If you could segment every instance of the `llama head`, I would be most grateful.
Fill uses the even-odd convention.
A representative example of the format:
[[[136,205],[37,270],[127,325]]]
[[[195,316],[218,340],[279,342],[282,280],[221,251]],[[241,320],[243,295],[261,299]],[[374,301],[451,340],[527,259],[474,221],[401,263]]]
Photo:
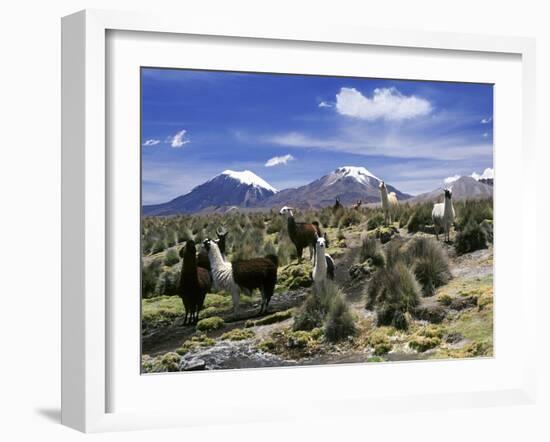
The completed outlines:
[[[281,208],[279,213],[282,215],[289,216],[293,216],[293,208],[288,206],[285,206]]]
[[[326,246],[326,242],[325,237],[319,237],[321,238],[317,238],[316,246],[316,250],[320,251],[320,253],[324,254],[325,252]]]
[[[379,189],[382,190],[382,189],[386,189],[386,186],[384,181],[381,181],[379,185]]]
[[[219,250],[218,244],[219,240],[213,240],[208,238],[203,241],[203,245],[207,252],[210,252],[211,249],[217,249]]]
[[[217,234],[219,240],[226,237],[228,233],[228,232],[223,226],[219,226],[216,230],[216,234]]]
[[[453,190],[445,188],[447,189],[444,189],[445,200],[446,199],[451,200],[452,196],[452,191]]]

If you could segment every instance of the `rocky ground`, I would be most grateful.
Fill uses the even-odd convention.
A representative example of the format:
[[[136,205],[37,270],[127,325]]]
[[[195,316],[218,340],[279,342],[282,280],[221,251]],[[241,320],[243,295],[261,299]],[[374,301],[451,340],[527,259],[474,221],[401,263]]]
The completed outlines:
[[[376,327],[376,313],[365,309],[365,289],[369,283],[371,269],[359,261],[361,233],[366,226],[358,225],[343,230],[344,238],[336,239],[336,231],[328,230],[331,246],[328,251],[336,259],[336,282],[341,289],[356,318],[357,334],[335,345],[326,341],[320,328],[309,332],[292,330],[293,317],[308,294],[310,265],[306,259],[301,263],[294,261],[280,269],[278,287],[271,301],[269,314],[258,316],[260,293],[241,297],[242,308],[238,315],[233,314],[230,298],[227,294],[209,294],[197,326],[183,325],[182,317],[183,309],[179,297],[163,297],[144,300],[142,306],[142,366],[144,372],[152,372],[244,368],[361,362],[378,362],[402,360],[455,358],[493,356],[493,247],[457,257],[451,245],[444,244],[450,260],[453,277],[449,283],[437,289],[435,295],[423,298],[416,317],[406,332],[389,327]],[[404,230],[395,228],[391,234],[408,240],[413,237]]]

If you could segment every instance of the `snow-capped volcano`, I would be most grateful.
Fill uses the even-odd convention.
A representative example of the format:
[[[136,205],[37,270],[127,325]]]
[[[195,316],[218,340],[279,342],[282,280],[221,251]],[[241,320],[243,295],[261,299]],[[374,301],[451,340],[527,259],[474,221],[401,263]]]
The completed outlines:
[[[259,188],[263,188],[276,193],[277,191],[276,189],[264,180],[249,170],[242,171],[224,170],[221,175],[225,175],[236,180],[237,180],[246,185],[251,185]],[[219,175],[215,177],[212,179],[216,179]]]
[[[275,195],[276,189],[260,177],[248,170],[242,171],[225,170],[225,171],[193,189],[188,193],[163,204],[144,206],[142,211],[144,215],[169,215],[223,209],[231,206],[246,207],[256,206],[269,197]]]
[[[324,184],[325,186],[329,186],[343,179],[347,178],[351,178],[364,185],[368,185],[374,180],[378,183],[382,181],[364,167],[350,166],[345,166],[343,167],[338,167],[335,171],[328,175],[327,179]]]
[[[283,190],[261,202],[262,206],[274,207],[288,205],[303,208],[319,208],[334,204],[337,197],[343,205],[353,205],[360,199],[363,203],[380,202],[379,185],[382,181],[364,167],[350,166],[344,166],[336,169],[330,173],[306,185],[293,189]],[[387,184],[388,190],[396,193],[398,199],[403,200],[410,198],[410,196]]]

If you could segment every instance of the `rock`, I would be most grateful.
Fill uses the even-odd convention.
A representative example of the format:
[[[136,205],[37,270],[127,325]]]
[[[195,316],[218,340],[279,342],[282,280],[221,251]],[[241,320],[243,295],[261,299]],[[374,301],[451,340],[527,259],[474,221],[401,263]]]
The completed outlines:
[[[473,296],[467,296],[465,297],[458,297],[452,300],[449,306],[449,308],[453,309],[454,310],[464,310],[464,309],[473,307],[477,306],[477,298]]]
[[[380,239],[381,243],[384,244],[390,241],[394,235],[398,235],[399,231],[395,226],[383,227],[381,226],[372,231],[368,232],[368,237],[373,238]]]
[[[424,320],[433,323],[441,323],[445,319],[447,312],[442,306],[438,305],[430,305],[426,306],[421,306],[416,308],[414,314],[417,319]]]
[[[211,347],[194,350],[182,356],[180,366],[182,370],[186,367],[193,366],[197,366],[196,370],[200,370],[244,368],[277,367],[291,365],[295,365],[294,362],[287,361],[275,355],[259,351],[253,343],[248,341],[221,341]],[[201,361],[201,364],[193,361]],[[203,366],[205,368],[197,368]]]
[[[449,344],[455,344],[463,340],[464,339],[463,335],[457,332],[453,332],[444,336],[444,341]]]
[[[372,269],[368,262],[364,262],[359,264],[355,264],[350,267],[348,271],[351,278],[351,279],[355,279],[367,277],[370,277],[372,273]]]
[[[182,361],[180,365],[180,370],[185,371],[196,371],[205,370],[206,368],[206,362],[201,359],[195,358],[190,360]]]

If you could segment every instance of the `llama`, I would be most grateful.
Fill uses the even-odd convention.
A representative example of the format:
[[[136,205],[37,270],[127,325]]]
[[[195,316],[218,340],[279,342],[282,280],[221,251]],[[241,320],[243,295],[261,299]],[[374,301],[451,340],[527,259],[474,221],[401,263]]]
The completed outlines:
[[[280,214],[287,216],[287,227],[289,236],[296,248],[298,259],[300,262],[302,259],[302,255],[304,247],[308,247],[310,252],[310,259],[314,260],[314,247],[318,237],[323,237],[318,222],[308,223],[297,223],[294,218],[293,209],[285,205],[280,211]]]
[[[395,192],[388,193],[387,188],[383,180],[379,185],[379,189],[380,193],[382,206],[384,213],[384,221],[385,225],[389,225],[393,223],[392,216],[395,211],[397,207],[398,203],[397,197]]]
[[[231,293],[234,312],[238,313],[239,309],[240,291],[252,292],[256,288],[260,289],[262,296],[262,300],[260,308],[260,314],[267,312],[269,303],[274,291],[277,279],[277,274],[278,260],[276,256],[270,255],[264,258],[256,258],[231,262],[225,261],[219,249],[217,242],[206,238],[203,244],[205,248],[208,252],[213,278],[217,287]]]
[[[228,232],[222,225],[216,229],[216,234],[218,238],[218,246],[223,257],[225,257],[226,247],[226,240]],[[203,247],[198,255],[197,266],[207,269],[211,275],[211,268],[208,253]]]
[[[197,266],[196,257],[196,247],[193,240],[188,240],[180,251],[180,256],[183,260],[181,269],[179,285],[179,296],[181,297],[185,311],[184,324],[190,323],[195,324],[198,320],[199,313],[203,307],[206,294],[210,291],[211,285],[211,279],[207,270]]]
[[[444,235],[444,241],[450,242],[450,230],[455,218],[455,211],[452,202],[452,191],[449,189],[444,189],[444,203],[435,203],[432,212],[432,216],[437,241],[438,239],[438,229],[443,227]]]
[[[358,210],[360,210],[360,208],[362,204],[362,200],[356,200],[358,201],[354,204],[353,209]]]
[[[315,250],[315,260],[312,273],[312,278],[315,285],[319,285],[325,282],[327,278],[333,280],[334,276],[335,266],[334,261],[330,255],[326,254],[326,241],[324,237],[322,237],[317,239]]]

